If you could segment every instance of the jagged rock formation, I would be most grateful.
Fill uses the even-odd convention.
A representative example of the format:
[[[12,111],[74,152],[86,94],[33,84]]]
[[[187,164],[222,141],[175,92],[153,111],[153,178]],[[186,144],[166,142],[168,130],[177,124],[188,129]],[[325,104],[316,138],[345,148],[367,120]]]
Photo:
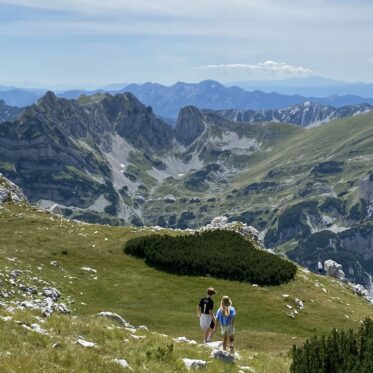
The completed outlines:
[[[21,108],[16,107],[7,105],[4,100],[0,100],[0,124],[7,121],[12,121],[14,120],[22,113],[23,109]]]
[[[278,109],[260,110],[233,110],[235,109],[217,111],[218,114],[227,119],[244,123],[266,122],[285,123],[289,123],[299,125],[304,127],[311,126],[315,126],[330,122],[332,120],[358,115],[373,110],[373,106],[366,104],[354,105],[337,108],[308,101],[303,102],[303,103],[296,105]]]

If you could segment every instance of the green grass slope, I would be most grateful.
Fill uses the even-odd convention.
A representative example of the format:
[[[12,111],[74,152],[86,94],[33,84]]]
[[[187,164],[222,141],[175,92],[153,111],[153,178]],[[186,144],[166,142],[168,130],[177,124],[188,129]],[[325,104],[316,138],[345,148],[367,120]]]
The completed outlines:
[[[238,365],[250,366],[257,372],[287,372],[290,362],[288,351],[294,343],[302,343],[307,337],[328,332],[332,327],[339,328],[357,327],[364,318],[373,316],[373,308],[351,292],[347,286],[299,269],[296,279],[288,284],[274,287],[257,287],[247,283],[232,282],[205,277],[192,277],[167,274],[146,266],[143,261],[123,254],[123,246],[127,240],[136,236],[150,233],[150,229],[139,229],[79,224],[37,210],[26,205],[0,205],[0,273],[8,272],[14,269],[23,269],[20,279],[27,273],[49,282],[60,290],[62,302],[75,301],[69,304],[73,314],[65,316],[54,314],[41,325],[50,334],[40,335],[22,328],[16,321],[34,323],[40,311],[17,311],[13,315],[0,306],[0,316],[13,316],[11,321],[0,320],[0,367],[8,372],[28,371],[33,372],[113,372],[124,370],[111,361],[124,357],[135,371],[168,372],[185,371],[181,358],[197,358],[210,361],[206,372],[238,372]],[[200,341],[201,335],[195,313],[195,306],[209,285],[218,289],[217,304],[220,296],[229,294],[238,313],[236,324],[237,334],[237,349],[243,358],[235,366],[229,366],[209,358],[210,352],[206,347],[175,343],[171,337],[185,336]],[[136,332],[146,338],[135,339],[128,330],[116,327],[115,323],[93,316],[100,311],[117,312],[134,326],[145,325],[151,330]],[[85,349],[73,344],[79,335],[98,344],[96,349]],[[296,307],[294,298],[302,299],[304,307],[294,319],[289,316],[291,310],[287,306]],[[82,266],[96,269],[97,273],[83,271]],[[50,261],[58,261],[59,267],[51,266]],[[51,348],[55,342],[61,343],[59,348]],[[23,299],[22,295],[16,293],[15,299]],[[4,282],[5,287],[12,286]]]

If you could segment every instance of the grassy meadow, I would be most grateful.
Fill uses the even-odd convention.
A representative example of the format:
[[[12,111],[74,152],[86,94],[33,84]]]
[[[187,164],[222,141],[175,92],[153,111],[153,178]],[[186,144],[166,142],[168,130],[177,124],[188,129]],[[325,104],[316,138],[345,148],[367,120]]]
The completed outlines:
[[[17,311],[12,315],[0,306],[0,316],[13,316],[13,321],[0,321],[0,371],[9,372],[27,371],[32,372],[118,372],[124,369],[111,360],[124,357],[135,371],[167,372],[186,371],[180,358],[197,358],[210,361],[206,372],[238,372],[238,365],[249,366],[257,372],[287,372],[291,362],[288,353],[292,345],[303,343],[307,337],[328,332],[332,328],[356,328],[365,317],[373,317],[373,308],[348,288],[328,278],[309,273],[299,268],[295,280],[285,285],[266,287],[205,277],[179,276],[161,272],[145,265],[143,261],[123,254],[125,241],[136,236],[150,233],[148,228],[131,228],[81,224],[43,212],[25,205],[0,205],[0,272],[20,269],[32,275],[47,281],[61,291],[61,302],[75,301],[69,305],[73,312],[66,316],[54,314],[39,325],[48,331],[49,335],[41,335],[23,328],[14,321],[35,322],[41,311]],[[195,312],[195,307],[209,285],[218,290],[215,300],[217,306],[221,295],[230,295],[238,313],[236,324],[236,349],[243,358],[236,365],[230,366],[209,358],[210,350],[202,346],[176,343],[171,338],[182,336],[200,341],[201,334]],[[135,338],[130,331],[120,328],[114,322],[94,316],[101,311],[117,312],[134,326],[145,325],[150,329],[136,332],[146,338]],[[74,344],[79,335],[98,344],[98,348],[86,349]],[[302,299],[304,307],[294,319],[289,316],[290,306],[296,308],[294,298]],[[82,267],[94,268],[97,272],[86,272]],[[57,261],[60,266],[51,265],[51,261]],[[51,348],[58,341],[61,347]],[[218,332],[214,339],[220,338]]]

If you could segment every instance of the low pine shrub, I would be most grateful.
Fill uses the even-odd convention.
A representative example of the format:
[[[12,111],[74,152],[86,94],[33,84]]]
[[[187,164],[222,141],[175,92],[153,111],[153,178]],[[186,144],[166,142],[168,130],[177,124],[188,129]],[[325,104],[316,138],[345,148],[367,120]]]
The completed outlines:
[[[350,330],[348,331],[342,331],[333,330],[328,336],[314,337],[306,341],[302,347],[298,347],[294,346],[292,352],[293,362],[290,369],[290,373],[328,373],[333,372],[340,373],[364,373],[373,372],[373,321],[367,318],[357,331]]]
[[[261,285],[276,285],[288,282],[293,279],[296,272],[296,265],[278,256],[257,248],[239,234],[229,231],[218,230],[180,236],[156,235],[135,238],[127,242],[125,246],[125,253],[144,259],[147,264],[164,271],[185,275],[205,276],[210,275],[217,278],[255,283]]]

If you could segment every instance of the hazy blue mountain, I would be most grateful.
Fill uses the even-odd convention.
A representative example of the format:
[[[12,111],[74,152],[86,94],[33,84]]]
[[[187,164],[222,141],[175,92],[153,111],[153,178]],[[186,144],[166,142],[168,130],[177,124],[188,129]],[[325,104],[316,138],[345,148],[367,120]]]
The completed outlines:
[[[228,87],[218,82],[210,80],[206,80],[199,83],[187,83],[179,82],[171,86],[166,86],[156,83],[132,84],[123,89],[123,92],[127,91],[132,93],[147,105],[152,106],[153,110],[159,115],[170,118],[176,118],[178,113],[182,107],[192,105],[201,108],[217,110],[230,109],[243,109],[258,110],[277,109],[299,104],[309,101],[336,107],[340,107],[348,105],[369,104],[373,104],[373,98],[364,98],[352,95],[345,96],[313,97],[307,97],[299,95],[285,95],[274,92],[268,93],[257,90],[249,92],[237,86]]]
[[[7,105],[21,107],[28,106],[36,102],[45,92],[45,90],[33,89],[32,90],[17,88],[11,88],[3,87],[3,89],[0,89],[0,100],[3,100]]]
[[[347,82],[319,77],[314,77],[294,78],[279,80],[260,80],[236,81],[226,82],[225,84],[229,86],[237,86],[249,91],[256,90],[260,90],[264,92],[275,92],[288,95],[297,94],[307,96],[324,97],[334,95],[355,95],[363,97],[373,97],[373,83],[355,82]]]

